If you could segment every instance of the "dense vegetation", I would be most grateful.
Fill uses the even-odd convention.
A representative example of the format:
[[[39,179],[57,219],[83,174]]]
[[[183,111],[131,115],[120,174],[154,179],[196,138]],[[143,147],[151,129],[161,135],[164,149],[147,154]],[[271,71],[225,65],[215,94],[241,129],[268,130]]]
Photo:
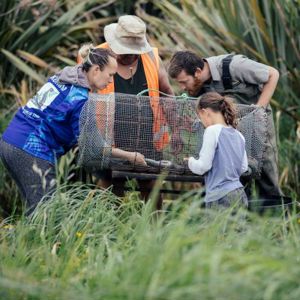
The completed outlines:
[[[58,193],[48,204],[39,207],[31,219],[21,219],[13,226],[9,222],[3,224],[0,233],[0,298],[8,300],[25,299],[176,299],[258,299],[299,299],[299,233],[300,228],[294,213],[289,217],[260,217],[256,215],[249,215],[246,221],[243,213],[232,215],[230,211],[219,213],[209,212],[200,208],[198,194],[187,201],[177,201],[166,211],[157,216],[152,213],[151,203],[145,206],[138,199],[136,194],[132,193],[120,204],[112,194],[96,191],[87,187],[74,186],[70,191]]]
[[[144,205],[138,201],[138,193],[130,192],[122,202],[109,192],[98,191],[89,186],[67,184],[67,179],[74,170],[69,164],[72,154],[63,158],[59,167],[59,179],[64,185],[47,205],[41,205],[32,218],[12,217],[0,223],[0,299],[183,299],[265,299],[299,299],[299,221],[296,211],[292,210],[289,215],[283,215],[280,207],[274,217],[251,214],[245,219],[239,214],[232,216],[230,211],[208,213],[200,208],[200,196],[184,195],[185,202],[181,197],[158,216],[152,213],[151,203]],[[300,190],[300,101],[300,42],[299,38],[300,14],[298,0],[255,0],[247,1],[197,0],[171,1],[72,0],[58,1],[2,0],[0,4],[0,133],[3,131],[18,106],[24,104],[49,75],[67,64],[74,64],[79,44],[89,41],[96,43],[103,41],[103,26],[116,20],[118,14],[135,13],[147,21],[150,42],[159,47],[166,64],[173,51],[186,48],[196,51],[204,57],[234,51],[275,67],[280,71],[281,78],[272,102],[278,135],[280,182],[283,191],[295,200],[299,200]],[[16,187],[0,163],[0,207],[11,213],[19,199]],[[0,210],[0,220],[6,216],[5,212]]]

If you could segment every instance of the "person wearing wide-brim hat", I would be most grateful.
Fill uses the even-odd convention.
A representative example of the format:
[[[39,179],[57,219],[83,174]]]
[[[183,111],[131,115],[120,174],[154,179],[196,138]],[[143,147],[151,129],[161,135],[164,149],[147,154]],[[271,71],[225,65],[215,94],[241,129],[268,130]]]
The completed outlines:
[[[99,47],[104,48],[109,47],[117,56],[118,66],[117,75],[126,80],[131,79],[131,83],[134,82],[140,71],[144,73],[144,79],[143,86],[135,85],[135,89],[130,85],[127,92],[130,94],[136,94],[147,88],[156,89],[168,94],[173,94],[169,81],[167,73],[159,57],[157,48],[151,47],[147,40],[146,33],[146,24],[139,17],[132,15],[124,15],[119,18],[117,23],[110,24],[104,27],[104,35],[106,43],[99,45]],[[109,91],[114,84],[114,92],[123,92],[118,85],[119,78],[116,75],[117,82],[109,86],[108,89]],[[149,95],[157,96],[157,93],[150,92]],[[138,69],[140,61],[141,70]],[[151,82],[151,79],[155,81],[156,79],[158,82]],[[152,73],[152,79],[149,73]]]
[[[140,18],[136,16],[127,15],[119,18],[118,23],[113,23],[104,27],[104,33],[105,39],[112,51],[119,55],[130,54],[136,54],[138,55],[150,52],[152,51],[152,48],[148,42],[146,36],[146,26],[144,22]]]
[[[132,15],[126,15],[119,17],[118,22],[107,25],[104,29],[104,35],[106,42],[98,46],[101,48],[110,48],[117,56],[118,67],[112,83],[105,89],[98,92],[102,94],[117,93],[131,94],[136,95],[147,89],[145,96],[150,95],[149,105],[144,108],[143,115],[144,120],[149,120],[147,124],[143,124],[143,136],[153,136],[153,142],[151,139],[139,142],[139,148],[135,151],[141,151],[146,157],[158,160],[162,159],[162,150],[170,143],[175,151],[179,151],[182,146],[182,141],[178,132],[172,124],[176,123],[167,119],[162,107],[157,99],[160,91],[167,94],[173,94],[169,81],[167,73],[159,57],[157,48],[151,47],[146,38],[146,25],[139,17]],[[134,119],[139,115],[138,106],[130,110],[131,121],[130,128],[126,128],[127,134],[124,134],[124,123],[121,129],[119,122],[115,122],[114,129],[115,144],[121,148],[133,143],[137,143],[137,138],[136,134],[139,130],[139,121]],[[124,105],[116,98],[115,119],[124,112]],[[172,128],[172,137],[170,138],[168,133],[167,124]],[[111,184],[111,180],[106,180],[105,184],[102,179],[102,186],[106,186]]]

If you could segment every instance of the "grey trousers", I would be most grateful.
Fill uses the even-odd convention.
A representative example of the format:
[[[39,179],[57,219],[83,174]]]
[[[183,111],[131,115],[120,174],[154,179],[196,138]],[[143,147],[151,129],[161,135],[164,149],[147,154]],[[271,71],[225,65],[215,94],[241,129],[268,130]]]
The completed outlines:
[[[247,208],[248,206],[248,199],[246,194],[243,188],[239,188],[230,192],[223,197],[215,201],[207,202],[205,203],[205,207],[208,208],[228,208],[232,206],[237,205],[237,209],[239,207],[243,207]]]
[[[266,107],[267,119],[267,140],[265,152],[263,158],[262,168],[261,173],[261,178],[255,182],[258,189],[259,196],[263,198],[263,197],[268,198],[268,196],[282,196],[283,194],[279,186],[278,161],[278,152],[276,140],[275,126],[274,124],[272,110],[270,106]],[[278,198],[280,203],[280,198]]]
[[[25,202],[26,210],[26,214],[30,214],[34,210],[38,203],[42,200],[43,196],[54,191],[56,184],[56,177],[55,166],[49,162],[45,160],[37,158],[18,148],[12,145],[7,143],[1,139],[0,142],[0,157],[5,167],[16,183],[20,191],[22,197]]]

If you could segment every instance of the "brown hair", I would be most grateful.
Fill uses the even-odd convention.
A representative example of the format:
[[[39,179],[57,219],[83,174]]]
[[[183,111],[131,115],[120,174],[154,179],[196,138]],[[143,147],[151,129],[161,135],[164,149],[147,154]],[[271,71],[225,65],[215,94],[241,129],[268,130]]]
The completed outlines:
[[[209,108],[213,110],[215,112],[221,112],[224,118],[226,124],[236,128],[237,124],[237,117],[236,107],[231,98],[224,96],[221,95],[216,92],[209,92],[204,94],[199,98],[199,99],[197,103],[197,110],[200,110],[205,108]]]
[[[204,60],[200,57],[194,53],[190,51],[177,51],[172,57],[170,61],[168,69],[168,73],[171,78],[177,78],[177,77],[183,70],[189,75],[190,75],[194,76],[197,69],[198,68],[203,69],[204,65]]]
[[[109,49],[100,48],[96,48],[91,44],[84,44],[79,50],[79,54],[83,59],[83,69],[84,71],[88,71],[92,65],[97,65],[99,66],[101,71],[102,71],[109,61],[109,56],[116,58],[116,55]]]

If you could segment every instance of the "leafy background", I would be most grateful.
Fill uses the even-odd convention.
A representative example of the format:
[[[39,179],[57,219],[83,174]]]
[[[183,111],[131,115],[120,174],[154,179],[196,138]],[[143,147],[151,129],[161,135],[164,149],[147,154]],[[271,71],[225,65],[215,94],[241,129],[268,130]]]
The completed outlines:
[[[199,299],[199,295],[204,299],[300,299],[299,278],[300,220],[296,209],[282,213],[280,208],[269,216],[246,215],[227,212],[206,212],[198,206],[200,195],[186,194],[165,207],[166,211],[159,216],[151,212],[153,203],[141,204],[137,191],[128,193],[122,202],[111,193],[98,191],[88,185],[70,184],[70,175],[74,170],[70,162],[73,158],[72,154],[63,157],[59,166],[59,174],[61,185],[51,201],[40,205],[31,218],[17,217],[5,218],[0,224],[0,299]],[[285,193],[299,201],[300,187],[299,165],[300,157],[300,93],[299,78],[300,74],[299,1],[295,0],[227,0],[138,1],[100,0],[43,0],[1,0],[0,8],[0,134],[4,130],[18,107],[25,104],[50,74],[65,66],[74,64],[80,44],[91,41],[96,44],[103,42],[103,27],[123,14],[137,14],[146,21],[150,43],[157,46],[166,65],[173,52],[182,49],[191,49],[204,56],[233,52],[240,53],[277,68],[282,76],[272,102],[278,135],[280,183]],[[0,218],[12,213],[20,201],[16,187],[0,163]]]

